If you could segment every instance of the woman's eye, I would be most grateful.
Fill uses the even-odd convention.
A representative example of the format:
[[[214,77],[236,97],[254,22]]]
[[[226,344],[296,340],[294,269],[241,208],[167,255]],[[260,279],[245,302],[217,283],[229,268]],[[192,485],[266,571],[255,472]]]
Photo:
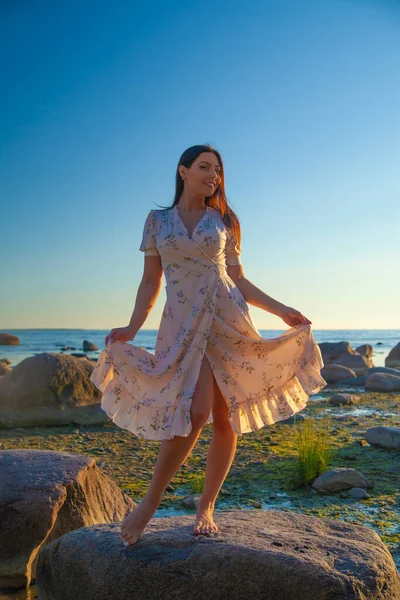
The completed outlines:
[[[208,169],[208,167],[204,165],[199,168]],[[222,175],[221,174],[221,172],[219,169],[217,172],[218,176]]]

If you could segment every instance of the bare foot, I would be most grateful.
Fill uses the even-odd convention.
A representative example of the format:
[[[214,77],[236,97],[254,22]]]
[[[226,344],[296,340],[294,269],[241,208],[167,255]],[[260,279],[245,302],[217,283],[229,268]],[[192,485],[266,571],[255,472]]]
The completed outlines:
[[[146,525],[153,515],[157,508],[158,504],[150,500],[144,496],[144,497],[137,507],[126,516],[121,525],[121,537],[123,541],[128,543],[129,546],[134,544],[140,537]]]
[[[201,508],[199,504],[196,513],[196,522],[193,531],[193,535],[206,534],[219,531],[219,530],[213,519],[213,508],[208,507],[206,508]]]

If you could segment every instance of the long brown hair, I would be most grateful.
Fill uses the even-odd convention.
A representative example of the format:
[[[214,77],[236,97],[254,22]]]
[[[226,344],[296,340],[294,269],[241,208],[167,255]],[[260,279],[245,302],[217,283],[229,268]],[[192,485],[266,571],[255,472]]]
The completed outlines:
[[[179,201],[184,188],[184,184],[178,169],[181,164],[188,169],[201,153],[206,152],[212,152],[217,156],[221,170],[220,175],[220,182],[211,196],[206,197],[205,204],[220,211],[222,219],[231,232],[238,244],[240,250],[241,238],[241,231],[239,219],[233,210],[229,207],[225,193],[224,180],[224,169],[222,159],[220,153],[214,148],[206,143],[202,145],[195,145],[188,148],[183,152],[179,159],[176,171],[175,182],[175,194],[172,206],[162,208],[167,209],[172,209]]]

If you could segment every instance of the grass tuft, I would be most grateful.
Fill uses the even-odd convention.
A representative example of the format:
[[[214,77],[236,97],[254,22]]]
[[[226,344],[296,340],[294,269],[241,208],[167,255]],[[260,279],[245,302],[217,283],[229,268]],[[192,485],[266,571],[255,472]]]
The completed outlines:
[[[203,492],[204,487],[205,475],[203,474],[193,473],[191,477],[190,478],[190,484],[194,493],[199,494]]]
[[[297,458],[295,464],[295,474],[296,484],[300,486],[306,486],[311,484],[313,480],[327,470],[328,465],[333,456],[333,451],[330,446],[329,429],[331,419],[326,416],[323,418],[319,419],[317,424],[316,420],[308,418],[294,426],[294,430],[297,438]]]

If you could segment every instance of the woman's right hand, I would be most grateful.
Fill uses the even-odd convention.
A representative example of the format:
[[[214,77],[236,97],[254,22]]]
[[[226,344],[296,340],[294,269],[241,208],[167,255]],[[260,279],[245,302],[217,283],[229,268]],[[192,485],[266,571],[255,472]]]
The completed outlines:
[[[112,329],[105,339],[105,345],[107,346],[108,342],[112,342],[119,341],[125,342],[129,340],[134,338],[136,334],[128,325],[127,327],[115,328]]]

